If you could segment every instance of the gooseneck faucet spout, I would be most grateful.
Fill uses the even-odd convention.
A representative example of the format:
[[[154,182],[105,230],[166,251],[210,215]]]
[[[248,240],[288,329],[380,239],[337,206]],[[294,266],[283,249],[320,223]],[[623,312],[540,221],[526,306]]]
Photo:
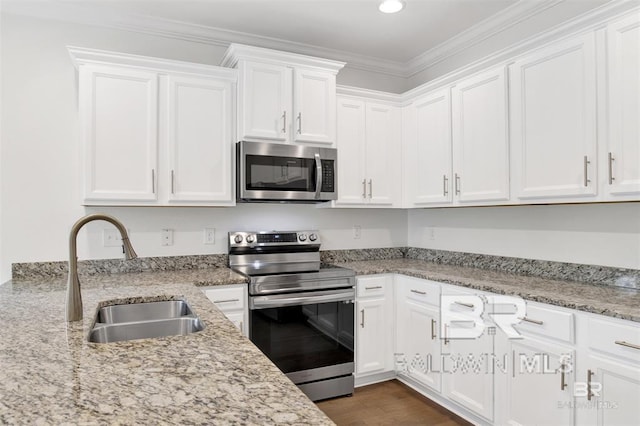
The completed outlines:
[[[137,256],[129,240],[127,231],[122,223],[112,216],[104,214],[97,213],[85,216],[78,220],[73,226],[70,232],[69,243],[69,268],[67,294],[66,313],[66,321],[70,322],[82,320],[83,316],[83,311],[81,294],[77,268],[77,249],[76,245],[78,232],[86,223],[97,220],[103,220],[111,223],[117,228],[121,235],[125,256],[127,260],[135,259]]]

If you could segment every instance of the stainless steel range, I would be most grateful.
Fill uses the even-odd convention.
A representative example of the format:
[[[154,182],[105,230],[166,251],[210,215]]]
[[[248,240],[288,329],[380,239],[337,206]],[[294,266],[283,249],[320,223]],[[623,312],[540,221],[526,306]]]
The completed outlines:
[[[354,393],[354,325],[355,273],[351,270],[321,263],[319,250],[321,244],[318,231],[229,232],[229,267],[250,278],[249,293],[250,340],[277,366],[313,401]]]

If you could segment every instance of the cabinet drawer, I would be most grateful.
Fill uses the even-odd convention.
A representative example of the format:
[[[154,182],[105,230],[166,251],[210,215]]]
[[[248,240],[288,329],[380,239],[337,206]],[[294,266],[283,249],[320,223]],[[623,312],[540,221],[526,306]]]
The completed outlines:
[[[640,362],[640,325],[636,325],[632,323],[626,324],[616,321],[610,321],[593,318],[588,319],[589,341],[589,348],[617,357],[622,357],[636,362]]]
[[[440,284],[432,281],[410,277],[402,276],[402,285],[405,296],[409,299],[420,303],[424,303],[436,306],[439,306],[440,302]]]
[[[574,343],[575,339],[574,328],[575,330],[573,313],[564,312],[539,306],[528,302],[526,306],[526,314],[523,320],[515,326],[518,331],[526,335],[532,334],[541,336],[546,338],[550,338],[569,343]]]
[[[367,297],[378,296],[384,296],[387,289],[387,284],[391,278],[386,275],[378,275],[380,276],[375,276],[357,277],[356,289],[358,298]]]
[[[222,311],[241,310],[245,308],[246,292],[247,291],[246,286],[235,286],[233,287],[209,288],[210,289],[203,290],[206,296]]]

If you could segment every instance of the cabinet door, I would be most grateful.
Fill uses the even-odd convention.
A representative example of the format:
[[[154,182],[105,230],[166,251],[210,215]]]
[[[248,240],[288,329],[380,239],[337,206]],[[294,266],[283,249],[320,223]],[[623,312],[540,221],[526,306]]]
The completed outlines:
[[[640,41],[640,17],[636,14],[611,24],[607,29],[608,45],[609,87],[609,136],[607,157],[608,167],[608,192],[612,195],[623,195],[640,194]]]
[[[292,70],[288,67],[245,61],[240,61],[239,68],[240,73],[239,108],[239,127],[238,138],[243,139],[267,139],[284,142],[290,140],[293,117],[291,109],[292,97]]]
[[[86,204],[98,204],[102,201],[153,202],[157,199],[156,188],[158,128],[158,79],[155,73],[113,66],[91,65],[82,65],[79,72],[80,111],[85,151],[84,177],[85,175],[84,196]]]
[[[402,373],[431,388],[439,393],[441,382],[441,341],[438,335],[439,310],[411,301],[405,293],[410,290],[404,287],[400,296],[397,315],[397,325],[398,335],[396,352],[398,356],[402,356],[404,367]]]
[[[452,90],[452,107],[454,191],[456,199],[461,202],[496,201],[509,199],[509,159],[507,117],[507,97],[505,68],[501,67],[460,82]]]
[[[227,82],[204,78],[168,76],[168,114],[167,133],[169,168],[166,178],[169,202],[204,202],[233,204],[232,172],[231,161],[232,85]]]
[[[385,371],[386,365],[386,361],[391,350],[386,343],[387,341],[385,331],[389,322],[386,317],[386,306],[385,299],[381,298],[361,300],[357,302],[356,320],[357,340],[356,374],[360,374]]]
[[[511,367],[497,376],[503,378],[504,387],[499,388],[505,394],[495,399],[504,417],[498,423],[516,426],[523,425],[574,425],[574,410],[573,385],[575,377],[575,352],[571,349],[525,337],[521,339],[508,339],[506,352],[496,351],[498,355],[507,356],[503,364]]]
[[[300,69],[296,69],[294,73],[294,129],[293,133],[295,142],[306,142],[328,144],[334,144],[336,137],[336,78],[334,74]]]
[[[416,117],[416,131],[415,146],[409,155],[410,166],[413,173],[407,184],[413,189],[411,199],[414,206],[449,203],[452,201],[452,188],[451,157],[452,153],[451,138],[451,113],[450,90],[448,88],[429,95],[415,102],[414,106]]]
[[[394,106],[381,104],[367,103],[366,108],[366,163],[365,167],[367,180],[367,196],[369,204],[386,205],[391,205],[398,201],[400,180],[399,178],[401,151],[400,116],[400,110]]]
[[[596,168],[596,87],[595,40],[593,32],[583,36],[559,43],[537,51],[515,62],[510,69],[512,112],[511,116],[515,174],[517,174],[517,196],[522,199],[565,197],[592,198],[596,193],[597,183]]]
[[[591,385],[592,395],[590,399],[583,398],[579,399],[584,402],[590,402],[592,406],[588,406],[583,410],[591,412],[596,411],[597,425],[601,426],[616,425],[637,425],[640,418],[640,370],[638,366],[595,355],[590,355],[587,360],[587,367],[593,374],[588,380],[586,371],[583,377],[584,382],[590,381]]]
[[[483,417],[489,420],[493,420],[494,406],[494,386],[493,361],[492,357],[493,352],[493,336],[485,332],[481,337],[474,339],[445,339],[442,347],[443,359],[443,392],[450,399]]]
[[[364,165],[365,161],[365,103],[360,100],[339,97],[337,103],[337,148],[339,157],[337,174],[338,188],[338,198],[335,204],[364,204],[366,194]]]

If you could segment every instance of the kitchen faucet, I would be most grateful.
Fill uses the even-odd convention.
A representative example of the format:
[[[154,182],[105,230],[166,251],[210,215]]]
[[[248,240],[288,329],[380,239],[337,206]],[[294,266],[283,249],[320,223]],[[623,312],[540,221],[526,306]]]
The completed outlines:
[[[117,228],[121,235],[125,256],[127,260],[135,259],[137,256],[129,240],[127,231],[121,222],[109,215],[97,213],[85,216],[78,220],[73,226],[70,233],[69,244],[69,251],[70,255],[69,262],[69,269],[67,293],[66,314],[66,321],[69,322],[82,320],[83,316],[82,300],[81,296],[79,279],[77,269],[77,249],[76,245],[77,235],[80,229],[87,223],[96,220],[103,220],[111,223]]]

